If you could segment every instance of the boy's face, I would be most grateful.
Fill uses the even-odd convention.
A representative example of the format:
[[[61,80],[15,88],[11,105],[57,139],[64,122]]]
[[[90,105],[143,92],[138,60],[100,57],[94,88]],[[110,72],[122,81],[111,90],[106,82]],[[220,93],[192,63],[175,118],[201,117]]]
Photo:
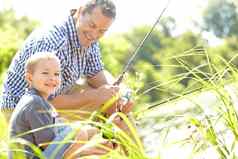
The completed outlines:
[[[41,96],[47,99],[49,95],[53,93],[60,84],[60,65],[57,60],[53,59],[48,59],[46,60],[42,60],[37,63],[33,69],[33,73],[28,73],[27,75],[27,79],[29,83],[31,86],[39,91]]]

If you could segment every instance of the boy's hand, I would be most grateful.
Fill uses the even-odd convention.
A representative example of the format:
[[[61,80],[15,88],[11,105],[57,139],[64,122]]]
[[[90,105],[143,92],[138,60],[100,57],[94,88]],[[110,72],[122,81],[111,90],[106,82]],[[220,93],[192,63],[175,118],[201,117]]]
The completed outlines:
[[[97,145],[94,145],[90,147],[86,147],[81,150],[80,155],[81,156],[99,155],[104,155],[113,149],[113,143],[108,140],[104,139]]]
[[[75,138],[76,143],[71,144],[69,148],[65,151],[64,155],[64,159],[72,159],[84,156],[104,155],[113,149],[113,143],[110,141],[106,139],[103,139],[99,133],[100,132],[98,128],[92,127],[88,126],[90,127],[85,127],[79,131]],[[94,139],[92,138],[98,138],[98,139],[96,143],[93,143]],[[91,142],[94,144],[92,144],[87,142]]]

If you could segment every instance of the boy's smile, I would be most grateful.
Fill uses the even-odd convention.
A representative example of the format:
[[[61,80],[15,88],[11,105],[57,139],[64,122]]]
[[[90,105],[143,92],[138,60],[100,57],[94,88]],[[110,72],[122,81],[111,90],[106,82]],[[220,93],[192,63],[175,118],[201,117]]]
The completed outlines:
[[[47,60],[42,60],[37,63],[34,68],[33,73],[29,73],[28,81],[29,81],[31,87],[32,87],[38,90],[39,91],[41,96],[47,99],[50,94],[54,93],[54,92],[60,84],[60,66],[59,62],[54,59],[45,59]]]

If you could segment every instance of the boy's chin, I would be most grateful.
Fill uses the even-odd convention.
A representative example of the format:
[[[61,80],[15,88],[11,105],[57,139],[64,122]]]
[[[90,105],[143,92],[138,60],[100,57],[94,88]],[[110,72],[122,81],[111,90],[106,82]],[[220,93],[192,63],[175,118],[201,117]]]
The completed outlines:
[[[51,91],[47,92],[47,95],[49,96],[55,93],[55,91]]]

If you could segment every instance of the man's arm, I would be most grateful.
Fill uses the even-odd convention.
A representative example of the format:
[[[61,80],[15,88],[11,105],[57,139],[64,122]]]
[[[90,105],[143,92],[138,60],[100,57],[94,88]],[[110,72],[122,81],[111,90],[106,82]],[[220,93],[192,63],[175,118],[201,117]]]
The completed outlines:
[[[95,98],[98,90],[90,88],[92,89],[88,89],[80,91],[75,91],[69,94],[66,94],[60,95],[56,97],[52,100],[50,102],[54,105],[56,109],[78,109],[82,106],[87,105],[95,105]]]
[[[92,87],[95,88],[97,88],[101,86],[106,84],[110,84],[112,85],[114,83],[115,79],[108,71],[104,70],[99,72],[94,76],[92,77],[87,79],[88,84]]]
[[[93,87],[96,88],[101,86],[99,85],[108,84],[113,85],[114,81],[115,83],[115,79],[107,70],[106,72],[105,70],[100,72],[93,77],[88,79],[88,84]],[[127,114],[128,113],[132,110],[133,106],[133,102],[132,101],[128,101],[126,104],[122,104],[120,100],[119,100],[111,106],[106,112],[106,114],[111,115],[112,113],[117,111],[117,107],[120,105],[124,105],[123,106],[121,111]],[[120,84],[120,89],[124,90],[122,89],[128,88],[123,84],[124,83]]]
[[[77,90],[72,92],[68,94],[60,95],[53,99],[51,102],[56,108],[57,109],[78,109],[83,106],[98,106],[98,107],[104,103],[118,92],[119,88],[115,86],[110,85],[110,83],[113,83],[113,78],[111,74],[105,71],[98,72],[94,77],[88,78],[87,81],[90,87],[88,87],[82,90]]]

